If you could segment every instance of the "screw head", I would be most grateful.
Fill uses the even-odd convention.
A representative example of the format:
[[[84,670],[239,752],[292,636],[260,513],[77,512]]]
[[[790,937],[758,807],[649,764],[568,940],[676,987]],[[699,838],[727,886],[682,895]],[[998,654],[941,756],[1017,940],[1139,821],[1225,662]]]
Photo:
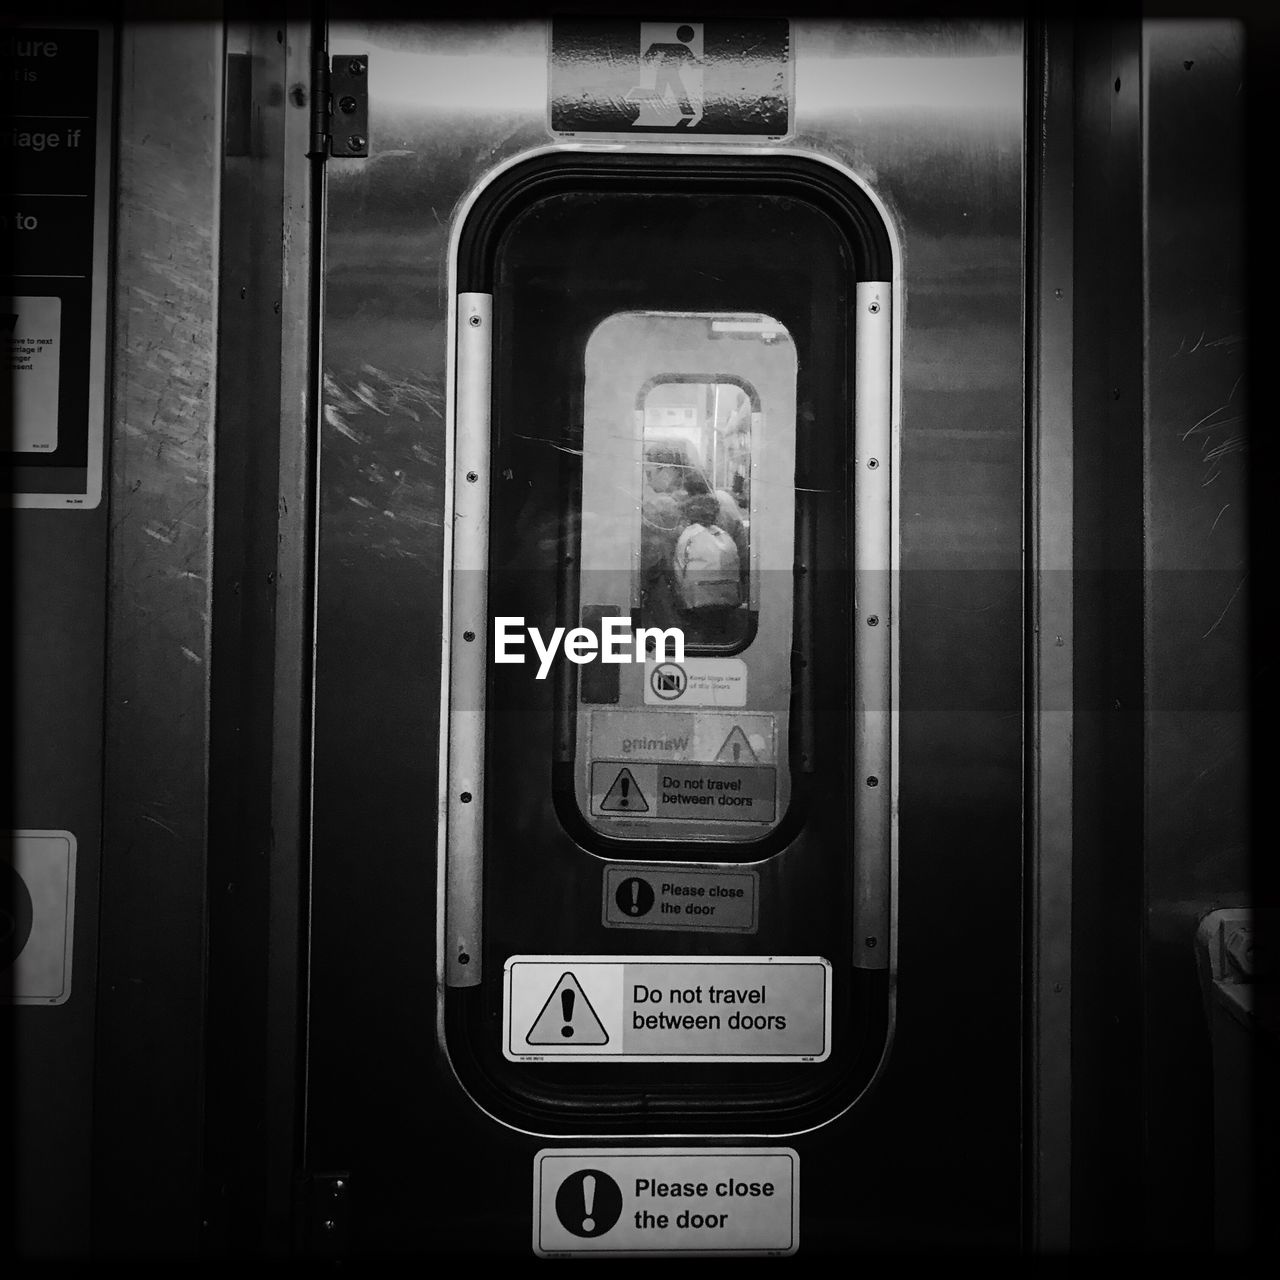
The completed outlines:
[[[469,471],[466,476],[467,482],[474,483],[478,481],[478,473],[474,471]]]
[[[472,793],[464,791],[460,795],[460,799],[462,803],[470,803],[472,800]]]
[[[878,786],[880,780],[875,776],[869,776],[866,781],[867,786],[873,788]]]
[[[478,327],[481,325],[482,321],[481,317],[477,315],[473,315],[469,317],[469,324],[473,327]]]
[[[877,301],[872,301],[868,307],[868,311],[872,314],[877,314],[880,310],[880,303]]]
[[[870,936],[864,939],[864,943],[867,948],[875,948],[878,942],[877,938],[873,936]]]
[[[879,465],[878,459],[874,458],[870,458],[867,463],[868,469],[873,470],[877,469]]]
[[[867,620],[867,625],[873,627],[878,626],[879,622],[879,619],[877,615],[870,615]]]
[[[463,634],[464,641],[471,642],[475,640],[475,632],[471,630],[466,630]]]
[[[364,135],[353,134],[348,137],[347,141],[349,149],[356,151],[363,151],[367,145],[367,140]]]
[[[348,73],[354,76],[359,76],[364,74],[366,67],[365,63],[362,59],[356,58],[352,58],[348,64]]]
[[[357,100],[353,97],[348,95],[342,97],[339,101],[339,110],[345,114],[351,114],[355,112],[358,105]]]

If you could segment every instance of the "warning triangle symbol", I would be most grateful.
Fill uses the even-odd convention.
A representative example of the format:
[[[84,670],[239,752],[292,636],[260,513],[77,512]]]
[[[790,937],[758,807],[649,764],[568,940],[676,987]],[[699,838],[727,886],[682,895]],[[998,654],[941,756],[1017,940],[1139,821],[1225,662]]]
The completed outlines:
[[[560,978],[527,1035],[526,1042],[531,1045],[603,1045],[609,1042],[608,1035],[577,980],[571,972],[565,972]]]
[[[601,812],[643,813],[649,811],[649,806],[638,786],[630,770],[624,767],[619,772],[600,805]]]
[[[758,759],[745,734],[740,726],[734,726],[715,758],[716,762],[751,764],[757,763]]]

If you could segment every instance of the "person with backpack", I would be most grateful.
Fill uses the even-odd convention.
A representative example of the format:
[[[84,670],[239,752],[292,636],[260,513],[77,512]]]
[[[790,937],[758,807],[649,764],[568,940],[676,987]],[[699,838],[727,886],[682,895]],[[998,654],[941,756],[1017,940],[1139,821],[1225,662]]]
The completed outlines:
[[[673,575],[677,596],[688,623],[696,629],[699,638],[713,641],[730,639],[733,617],[742,602],[742,566],[739,552],[734,540],[720,525],[720,503],[710,492],[691,495],[685,502],[685,515],[689,522],[677,539],[673,557]]]
[[[644,487],[641,509],[641,595],[642,625],[668,627],[680,624],[680,607],[673,583],[672,565],[676,541],[686,521],[682,506],[685,495],[683,478],[688,469],[687,460],[679,448],[656,443],[646,450]]]
[[[685,510],[684,521],[689,522],[688,504],[691,499],[708,494],[714,498],[717,504],[716,524],[733,539],[738,555],[741,578],[740,600],[746,600],[748,595],[749,545],[749,536],[739,505],[732,494],[722,489],[712,490],[705,477],[697,471],[691,471],[685,479],[682,498]]]

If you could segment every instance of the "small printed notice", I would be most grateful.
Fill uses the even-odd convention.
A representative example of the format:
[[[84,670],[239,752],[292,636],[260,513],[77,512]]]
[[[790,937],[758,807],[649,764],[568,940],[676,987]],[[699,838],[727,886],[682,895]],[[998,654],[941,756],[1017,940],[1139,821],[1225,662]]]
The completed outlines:
[[[693,658],[680,662],[647,663],[644,695],[646,704],[658,706],[670,705],[691,706],[741,707],[747,706],[748,672],[746,661],[736,658]]]
[[[759,873],[749,868],[739,871],[716,868],[680,867],[611,863],[606,866],[603,877],[602,923],[607,927],[637,929],[671,929],[722,932],[755,933],[757,926]]]
[[[730,957],[512,956],[504,971],[504,1055],[513,1061],[633,1062],[637,1061],[818,1062],[830,1055],[831,965],[820,957]]]
[[[12,439],[8,449],[19,454],[56,450],[58,438],[58,404],[61,300],[56,297],[0,298],[0,322],[7,344],[12,400]]]
[[[736,1256],[780,1256],[795,1253],[799,1243],[799,1157],[793,1148],[707,1148],[628,1148],[544,1149],[536,1154],[534,1163],[533,1252],[542,1257],[667,1255]]]

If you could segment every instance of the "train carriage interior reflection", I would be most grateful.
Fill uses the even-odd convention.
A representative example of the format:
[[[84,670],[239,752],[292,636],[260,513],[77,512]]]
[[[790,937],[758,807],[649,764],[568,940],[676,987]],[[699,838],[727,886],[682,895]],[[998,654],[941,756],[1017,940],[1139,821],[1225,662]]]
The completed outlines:
[[[1260,759],[1271,706],[1259,554],[1275,487],[1272,433],[1250,430],[1276,247],[1266,212],[1277,23],[1271,15],[861,14],[733,8],[400,13],[319,1],[280,9],[22,14],[0,33],[6,510],[14,678],[5,686],[12,759],[0,881],[4,1236],[15,1262],[443,1259],[1274,1256],[1280,1243],[1280,1024],[1274,944],[1280,901]]]

